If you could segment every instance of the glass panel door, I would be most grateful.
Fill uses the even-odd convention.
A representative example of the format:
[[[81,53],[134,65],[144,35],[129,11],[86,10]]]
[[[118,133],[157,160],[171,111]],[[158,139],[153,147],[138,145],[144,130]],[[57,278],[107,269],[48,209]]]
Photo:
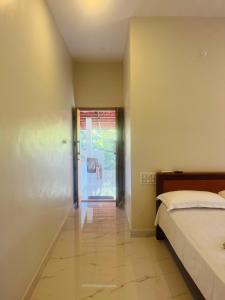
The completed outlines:
[[[116,110],[80,110],[80,170],[79,174],[80,180],[80,189],[79,194],[81,201],[84,200],[105,201],[116,200],[116,144],[117,140],[116,123]]]

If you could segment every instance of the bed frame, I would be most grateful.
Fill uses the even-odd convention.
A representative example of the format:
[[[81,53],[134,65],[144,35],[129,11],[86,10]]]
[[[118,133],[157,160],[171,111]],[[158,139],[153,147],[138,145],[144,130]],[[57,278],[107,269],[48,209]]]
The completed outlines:
[[[192,172],[188,173],[182,172],[170,172],[166,173],[157,173],[156,178],[156,196],[162,193],[179,190],[196,190],[213,192],[217,193],[222,190],[225,190],[225,173],[215,172]],[[194,299],[199,300],[205,300],[205,299],[196,285],[178,257],[162,229],[157,224],[156,231],[156,236],[157,240],[166,240],[167,245],[175,260],[187,284]],[[158,211],[161,201],[157,199],[156,206],[156,210]]]

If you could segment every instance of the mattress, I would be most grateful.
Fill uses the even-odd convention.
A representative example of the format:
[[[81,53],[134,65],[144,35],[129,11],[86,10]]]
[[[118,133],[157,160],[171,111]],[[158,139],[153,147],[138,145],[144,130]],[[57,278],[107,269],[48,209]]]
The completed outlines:
[[[165,206],[161,204],[156,218],[156,222],[163,230],[174,249],[177,255],[203,295],[208,300],[221,300],[225,299],[225,250],[222,245],[225,241],[225,210],[215,209],[185,209],[175,210],[168,212]]]

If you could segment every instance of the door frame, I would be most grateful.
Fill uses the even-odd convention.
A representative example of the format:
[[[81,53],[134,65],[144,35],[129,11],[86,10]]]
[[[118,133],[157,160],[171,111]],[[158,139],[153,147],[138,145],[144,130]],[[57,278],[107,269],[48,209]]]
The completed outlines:
[[[75,208],[78,208],[79,206],[79,192],[78,171],[78,162],[77,158],[78,156],[77,137],[77,108],[73,107],[72,108],[72,142],[73,166],[73,204]]]
[[[115,110],[116,114],[117,143],[116,148],[116,207],[123,207],[125,200],[125,172],[124,163],[125,159],[124,138],[124,108],[122,107],[77,107],[73,109],[72,115],[73,135],[73,162],[74,184],[74,207],[79,208],[79,184],[78,167],[77,158],[79,154],[79,146],[78,148],[79,140],[77,139],[78,135],[78,121],[79,121],[77,117],[78,111],[101,111],[105,110],[106,111]]]

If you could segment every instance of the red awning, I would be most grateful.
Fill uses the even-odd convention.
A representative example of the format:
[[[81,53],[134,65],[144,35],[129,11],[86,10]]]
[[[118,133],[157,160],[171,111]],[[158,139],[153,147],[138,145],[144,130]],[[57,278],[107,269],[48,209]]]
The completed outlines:
[[[116,111],[114,110],[110,110],[102,111],[104,110],[98,111],[93,111],[95,110],[88,111],[84,110],[86,111],[80,111],[80,125],[81,129],[85,130],[86,128],[86,120],[87,118],[92,119],[92,128],[99,129],[112,129],[116,127]]]

